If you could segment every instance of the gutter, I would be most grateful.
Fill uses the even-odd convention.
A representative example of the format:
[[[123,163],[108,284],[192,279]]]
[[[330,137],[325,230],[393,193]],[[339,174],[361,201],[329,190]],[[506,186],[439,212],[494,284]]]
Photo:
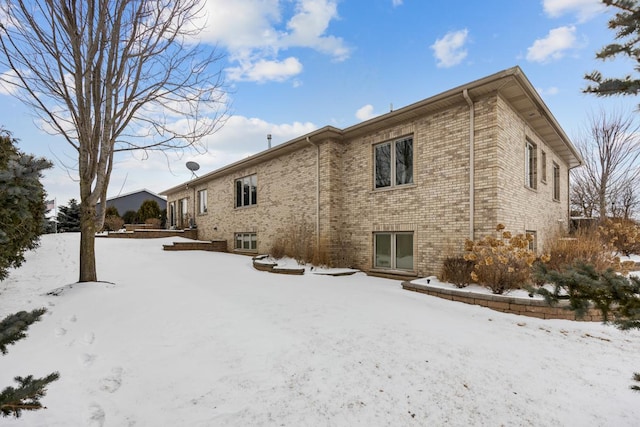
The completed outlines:
[[[473,241],[474,239],[474,223],[475,201],[474,193],[475,187],[474,177],[475,173],[474,142],[474,105],[472,100],[469,96],[468,91],[465,87],[462,93],[463,96],[469,106],[469,120],[470,124],[469,133],[469,160],[470,164],[469,169],[469,239]]]
[[[316,164],[317,168],[316,173],[316,251],[319,251],[320,247],[320,149],[319,145],[315,143],[310,140],[309,136],[304,137],[308,143],[316,147]]]

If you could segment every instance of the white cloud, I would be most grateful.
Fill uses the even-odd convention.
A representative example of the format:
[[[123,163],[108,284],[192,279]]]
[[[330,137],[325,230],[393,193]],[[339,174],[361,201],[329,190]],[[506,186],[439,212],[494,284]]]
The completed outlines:
[[[559,92],[559,88],[554,86],[552,86],[545,89],[546,88],[536,88],[536,89],[541,96],[545,96],[545,95],[549,96],[553,96],[558,94]]]
[[[370,104],[368,104],[364,106],[357,110],[355,115],[360,121],[364,121],[372,118],[378,115],[378,114],[374,112],[374,107]]]
[[[1,74],[0,75],[0,95],[10,95],[14,96],[18,93],[19,89],[19,80],[16,74],[12,69]]]
[[[228,68],[230,81],[264,81],[268,80],[283,81],[300,73],[303,68],[299,59],[291,57],[284,60],[280,59],[280,52],[292,48],[305,48],[312,49],[330,56],[333,60],[342,61],[349,57],[351,50],[345,43],[343,39],[327,33],[331,21],[338,19],[337,0],[295,0],[295,7],[289,17],[285,17],[288,5],[276,0],[206,0],[206,21],[198,21],[196,25],[205,26],[200,36],[203,42],[222,46],[228,50],[230,60],[240,65]]]
[[[546,14],[555,18],[567,13],[575,14],[581,22],[583,22],[590,19],[602,11],[605,7],[601,0],[543,0],[543,8]]]
[[[467,55],[467,51],[464,47],[467,41],[468,33],[467,28],[462,30],[449,32],[443,37],[435,41],[431,48],[434,52],[434,56],[437,61],[437,66],[443,68],[449,68],[462,62]]]
[[[532,62],[546,62],[559,59],[563,57],[567,50],[575,48],[577,39],[575,34],[576,30],[575,26],[564,26],[558,28],[552,29],[545,38],[536,40],[531,47],[528,48],[526,59]]]
[[[260,59],[254,62],[250,61],[242,61],[238,67],[231,67],[226,69],[228,77],[234,81],[253,81],[257,82],[274,81],[283,81],[288,79],[293,76],[297,75],[302,71],[303,67],[299,60],[294,57],[289,57],[282,61]]]
[[[403,0],[392,0],[392,4],[394,8],[395,7],[399,6],[403,4]]]

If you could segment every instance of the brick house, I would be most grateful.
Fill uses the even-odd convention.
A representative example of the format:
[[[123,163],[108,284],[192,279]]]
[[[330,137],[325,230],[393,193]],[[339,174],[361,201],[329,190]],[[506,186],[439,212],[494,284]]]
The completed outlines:
[[[237,252],[268,253],[276,239],[289,236],[296,227],[306,223],[317,240],[337,260],[348,250],[353,266],[369,273],[417,276],[436,274],[445,255],[461,253],[465,238],[473,239],[494,232],[497,223],[503,223],[510,231],[533,234],[536,248],[541,248],[545,240],[560,229],[567,229],[569,217],[569,170],[582,164],[580,155],[519,67],[514,67],[344,129],[327,126],[167,190],[169,226],[182,226],[193,220],[197,226],[199,239],[223,239]]]

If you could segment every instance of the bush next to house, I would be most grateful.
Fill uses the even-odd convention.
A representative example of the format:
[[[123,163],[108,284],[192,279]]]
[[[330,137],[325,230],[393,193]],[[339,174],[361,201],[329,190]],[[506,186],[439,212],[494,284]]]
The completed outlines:
[[[577,262],[581,262],[593,265],[595,269],[601,271],[611,268],[619,269],[619,259],[614,255],[615,249],[608,241],[603,241],[601,233],[591,228],[578,229],[571,237],[558,236],[547,240],[544,250],[550,256],[545,265],[548,270],[564,271],[568,269]]]
[[[473,273],[475,265],[474,261],[468,260],[461,256],[449,256],[444,259],[440,274],[438,278],[440,281],[454,284],[457,288],[463,288],[469,285],[472,281],[471,274]]]
[[[621,219],[617,220],[607,219],[598,227],[599,233],[605,243],[611,245],[617,252],[626,256],[634,254],[640,253],[640,227],[634,221]]]
[[[465,245],[466,254],[463,259],[476,263],[470,277],[473,281],[488,288],[495,294],[502,294],[510,290],[520,288],[530,283],[531,268],[536,259],[536,254],[528,248],[533,236],[520,234],[513,235],[500,223],[495,229],[501,237],[488,236],[476,241],[466,240]]]

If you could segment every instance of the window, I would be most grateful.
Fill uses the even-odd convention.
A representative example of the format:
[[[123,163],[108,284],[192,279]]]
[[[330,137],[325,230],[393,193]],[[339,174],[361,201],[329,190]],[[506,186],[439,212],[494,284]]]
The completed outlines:
[[[545,151],[541,151],[541,181],[544,183],[548,182],[547,181],[547,170],[546,153]]]
[[[257,237],[256,233],[235,233],[235,249],[238,250],[253,250],[253,251],[257,250]]]
[[[176,225],[176,213],[175,215],[176,207],[176,202],[170,202],[169,207],[169,226],[173,229]]]
[[[375,189],[409,184],[413,184],[413,141],[412,136],[395,141],[379,144],[374,147],[374,154],[375,160],[374,170]]]
[[[190,226],[189,222],[188,205],[188,201],[187,197],[179,200],[178,211],[178,226],[182,228],[182,227],[186,227]]]
[[[207,190],[205,189],[206,190],[201,190],[197,192],[198,204],[198,213],[201,214],[207,213]]]
[[[559,201],[560,199],[560,166],[555,163],[553,163],[553,200]]]
[[[525,233],[527,237],[531,236],[529,242],[529,244],[528,249],[535,252],[537,249],[537,232],[533,230],[526,230]]]
[[[375,256],[374,263],[374,267],[388,269],[413,270],[413,233],[409,232],[404,232],[400,233],[374,233],[374,250]]]
[[[536,145],[527,140],[525,148],[525,182],[526,186],[532,189],[537,189],[537,149]]]
[[[257,204],[257,177],[254,173],[254,175],[249,176],[238,179],[235,182],[236,190],[235,188],[236,196],[236,207],[243,207]]]

